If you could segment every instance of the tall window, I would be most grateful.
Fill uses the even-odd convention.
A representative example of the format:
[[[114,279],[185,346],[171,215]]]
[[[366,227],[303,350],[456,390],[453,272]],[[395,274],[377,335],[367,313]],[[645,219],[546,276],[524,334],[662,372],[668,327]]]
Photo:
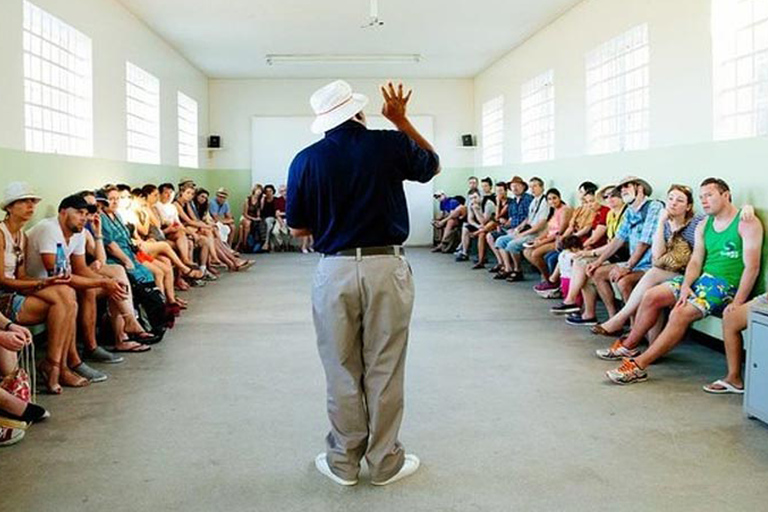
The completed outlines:
[[[86,156],[93,155],[92,57],[91,39],[67,24],[26,0],[23,3],[23,43],[25,130],[25,146],[28,151]]]
[[[497,166],[502,164],[503,158],[503,143],[504,121],[503,111],[504,105],[504,100],[503,96],[499,96],[484,103],[482,110],[482,166]]]
[[[587,93],[587,117],[588,151],[593,154],[642,149],[649,147],[649,51],[648,24],[642,24],[599,46],[586,55]]]
[[[714,135],[717,140],[768,135],[768,0],[712,0],[713,77],[714,95]]]
[[[555,106],[554,91],[554,70],[548,70],[522,85],[521,90],[521,130],[522,162],[529,162],[554,159],[554,110]]]
[[[179,166],[197,168],[198,166],[198,106],[196,101],[182,93],[178,91],[178,130],[179,152]]]
[[[126,61],[126,110],[127,144],[127,160],[131,162],[160,164],[160,84],[157,78],[134,64]]]

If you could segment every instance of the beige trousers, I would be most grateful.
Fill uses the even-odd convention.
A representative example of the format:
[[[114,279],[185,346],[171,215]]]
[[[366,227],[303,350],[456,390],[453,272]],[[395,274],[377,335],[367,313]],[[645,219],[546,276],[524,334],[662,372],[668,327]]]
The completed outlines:
[[[405,451],[397,438],[403,415],[405,357],[414,297],[414,289],[410,267],[403,256],[367,256],[358,259],[354,257],[323,257],[318,265],[312,291],[313,314],[319,353],[326,374],[327,392],[327,408],[331,429],[326,438],[328,463],[333,472],[343,479],[352,480],[357,479],[361,459],[365,456],[374,483],[387,480],[402,468]]]

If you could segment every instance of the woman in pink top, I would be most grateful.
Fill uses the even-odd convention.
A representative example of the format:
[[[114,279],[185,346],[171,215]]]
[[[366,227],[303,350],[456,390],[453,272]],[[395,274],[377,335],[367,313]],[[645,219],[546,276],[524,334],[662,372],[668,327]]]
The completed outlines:
[[[546,282],[550,277],[548,268],[545,259],[545,255],[551,251],[556,250],[556,239],[560,235],[567,229],[572,213],[572,209],[565,203],[562,200],[560,192],[554,188],[550,188],[546,194],[547,200],[550,207],[550,211],[546,230],[537,238],[531,243],[530,247],[526,248],[523,254],[528,261],[539,270],[542,280]]]

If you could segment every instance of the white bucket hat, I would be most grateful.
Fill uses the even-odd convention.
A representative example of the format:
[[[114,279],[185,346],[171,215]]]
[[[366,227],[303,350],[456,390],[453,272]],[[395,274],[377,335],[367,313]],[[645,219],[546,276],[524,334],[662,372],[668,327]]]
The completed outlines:
[[[310,99],[310,104],[315,114],[316,118],[311,127],[312,133],[322,134],[340,125],[353,117],[362,110],[369,102],[368,97],[362,94],[353,93],[351,86],[343,80],[337,80],[323,87],[315,92]]]
[[[42,197],[38,196],[27,182],[11,182],[5,188],[2,202],[0,202],[0,210],[4,210],[11,204],[17,201],[27,199],[33,199],[40,201]]]

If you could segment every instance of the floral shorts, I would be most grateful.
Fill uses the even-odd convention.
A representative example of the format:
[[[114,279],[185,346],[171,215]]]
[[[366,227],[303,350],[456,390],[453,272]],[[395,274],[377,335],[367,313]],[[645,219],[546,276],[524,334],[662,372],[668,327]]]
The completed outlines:
[[[689,297],[688,302],[699,310],[705,318],[710,315],[720,315],[728,304],[732,301],[737,291],[736,287],[731,285],[723,279],[704,272],[692,285],[693,294]],[[677,276],[666,283],[672,290],[676,298],[679,298],[681,287],[684,280],[684,276]]]

